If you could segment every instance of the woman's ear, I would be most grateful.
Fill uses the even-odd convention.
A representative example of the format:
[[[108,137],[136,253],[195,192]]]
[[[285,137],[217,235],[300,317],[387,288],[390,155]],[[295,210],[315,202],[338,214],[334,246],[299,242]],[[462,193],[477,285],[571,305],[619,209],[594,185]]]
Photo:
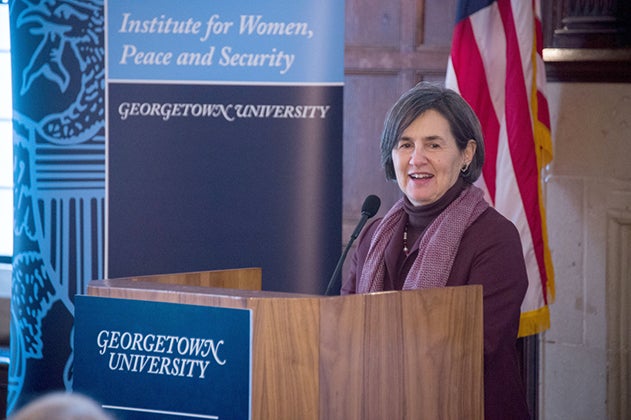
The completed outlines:
[[[463,152],[465,160],[465,163],[468,167],[471,163],[475,155],[475,154],[477,147],[477,143],[475,140],[471,139],[467,142],[467,144]]]

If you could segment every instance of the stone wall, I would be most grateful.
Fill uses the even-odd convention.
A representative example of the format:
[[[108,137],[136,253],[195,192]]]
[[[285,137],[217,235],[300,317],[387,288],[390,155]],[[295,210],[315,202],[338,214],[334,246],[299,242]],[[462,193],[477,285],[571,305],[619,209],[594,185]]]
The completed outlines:
[[[619,411],[623,402],[629,411],[628,401],[620,401],[630,390],[619,387],[629,386],[629,343],[622,328],[628,327],[629,317],[625,315],[624,302],[631,302],[631,272],[628,262],[631,258],[631,190],[631,84],[605,84],[549,83],[548,96],[551,110],[555,157],[549,169],[546,185],[546,202],[548,230],[556,277],[556,300],[551,306],[551,328],[542,335],[541,348],[539,418],[544,420],[561,419],[631,418],[631,413]]]

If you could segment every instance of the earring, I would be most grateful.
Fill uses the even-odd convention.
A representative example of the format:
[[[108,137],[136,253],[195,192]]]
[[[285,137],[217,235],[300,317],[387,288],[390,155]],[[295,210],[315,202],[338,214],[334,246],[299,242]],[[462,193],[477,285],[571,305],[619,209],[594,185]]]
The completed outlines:
[[[461,168],[461,173],[464,174],[468,171],[470,163],[465,163]]]

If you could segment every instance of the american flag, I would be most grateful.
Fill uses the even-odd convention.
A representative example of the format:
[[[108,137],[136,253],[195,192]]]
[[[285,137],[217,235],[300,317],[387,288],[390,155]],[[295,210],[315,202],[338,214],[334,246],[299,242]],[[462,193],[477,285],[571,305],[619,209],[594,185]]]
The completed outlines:
[[[542,175],[544,167],[552,161],[552,148],[549,112],[545,91],[545,74],[542,52],[543,41],[539,0],[459,0],[456,21],[447,71],[446,86],[459,92],[473,108],[481,121],[485,141],[486,159],[478,185],[486,192],[487,200],[501,213],[516,224],[521,236],[529,281],[529,287],[521,308],[519,337],[535,334],[550,328],[549,305],[554,297],[553,266],[548,246],[544,205]]]

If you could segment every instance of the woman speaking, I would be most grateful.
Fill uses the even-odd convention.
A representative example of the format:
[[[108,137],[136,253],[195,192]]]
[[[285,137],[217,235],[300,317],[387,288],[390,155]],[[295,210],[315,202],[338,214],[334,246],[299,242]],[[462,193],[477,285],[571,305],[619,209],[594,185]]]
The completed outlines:
[[[359,237],[349,273],[342,283],[341,294],[365,293],[388,290],[403,290],[478,284],[483,286],[484,342],[484,393],[485,419],[529,419],[529,413],[519,369],[516,345],[521,305],[528,283],[519,234],[514,225],[485,202],[483,191],[473,184],[481,174],[484,157],[484,144],[479,121],[471,108],[456,92],[427,83],[421,83],[401,96],[387,114],[381,139],[381,159],[387,179],[396,181],[404,196],[383,217],[372,222]]]

